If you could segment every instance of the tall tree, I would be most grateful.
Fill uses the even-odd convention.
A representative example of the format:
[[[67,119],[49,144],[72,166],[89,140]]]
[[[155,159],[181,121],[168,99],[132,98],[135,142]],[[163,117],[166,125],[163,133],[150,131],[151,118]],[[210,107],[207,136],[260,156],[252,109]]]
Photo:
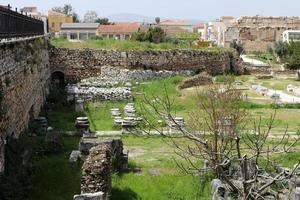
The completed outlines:
[[[161,20],[160,17],[156,17],[155,20],[156,24],[159,24]]]
[[[84,22],[87,23],[92,23],[96,22],[96,21],[98,17],[97,13],[96,12],[91,10],[92,11],[87,11],[85,15],[84,16]]]

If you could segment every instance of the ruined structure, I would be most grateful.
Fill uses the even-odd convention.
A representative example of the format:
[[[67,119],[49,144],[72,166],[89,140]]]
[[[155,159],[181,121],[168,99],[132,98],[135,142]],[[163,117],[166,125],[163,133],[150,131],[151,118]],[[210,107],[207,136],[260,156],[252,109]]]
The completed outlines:
[[[90,200],[94,199],[101,200],[106,200],[110,199],[111,195],[112,185],[112,180],[111,176],[113,171],[118,171],[123,170],[128,168],[128,155],[123,153],[123,144],[121,138],[87,138],[83,137],[80,142],[80,150],[81,154],[87,156],[82,168],[83,172],[81,179],[81,195],[74,195],[74,200]]]
[[[227,28],[224,34],[225,36],[225,46],[228,47],[233,40],[241,41],[244,45],[246,51],[266,51],[268,46],[277,41],[282,40],[282,33],[287,30],[300,30],[300,17],[279,17],[269,16],[271,17],[255,16],[252,17],[248,16],[243,16],[229,26]]]
[[[51,69],[52,73],[59,73],[68,81],[76,81],[91,77],[98,77],[101,73],[101,67],[106,65],[121,68],[125,68],[130,70],[137,69],[149,69],[158,71],[163,70],[175,71],[186,70],[190,70],[198,72],[201,71],[206,71],[210,74],[220,74],[231,71],[239,71],[241,67],[238,58],[233,51],[206,51],[185,49],[179,50],[180,49],[172,50],[161,50],[133,51],[123,52],[114,50],[92,49],[74,49],[54,48],[51,50],[50,59]]]
[[[7,137],[11,137],[18,138],[21,133],[27,126],[29,121],[38,117],[40,110],[44,103],[49,90],[48,89],[50,74],[50,69],[48,51],[47,47],[48,43],[43,37],[34,39],[10,43],[4,43],[0,44],[0,105],[0,172],[4,170],[4,146]]]

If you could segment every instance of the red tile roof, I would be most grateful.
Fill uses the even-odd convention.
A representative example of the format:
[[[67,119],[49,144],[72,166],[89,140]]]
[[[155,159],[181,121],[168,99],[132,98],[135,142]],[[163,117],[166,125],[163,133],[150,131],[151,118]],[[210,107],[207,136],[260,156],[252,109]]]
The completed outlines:
[[[140,27],[140,23],[116,23],[118,24],[108,25],[100,25],[98,29],[98,32],[101,33],[133,33],[138,31]]]
[[[194,27],[194,28],[198,28],[199,29],[204,28],[205,24],[204,26],[204,23],[198,23],[200,24],[196,24]]]

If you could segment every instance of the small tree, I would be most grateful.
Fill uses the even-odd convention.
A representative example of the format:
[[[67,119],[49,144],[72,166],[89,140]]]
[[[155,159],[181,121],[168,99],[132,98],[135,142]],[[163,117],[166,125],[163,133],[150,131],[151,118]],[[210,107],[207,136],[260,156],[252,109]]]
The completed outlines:
[[[154,100],[145,97],[145,104],[142,105],[143,110],[148,113],[151,119],[145,117],[145,123],[162,135],[172,139],[177,155],[187,162],[187,164],[177,161],[177,165],[187,173],[200,173],[213,172],[217,178],[218,178],[229,187],[231,193],[241,199],[261,200],[273,193],[274,194],[281,190],[285,189],[286,181],[295,176],[299,166],[299,162],[294,168],[289,170],[282,168],[272,159],[272,155],[276,155],[289,153],[293,151],[293,147],[299,142],[300,137],[290,138],[286,130],[282,137],[269,143],[268,140],[272,130],[276,112],[272,115],[267,123],[263,124],[262,119],[253,122],[253,131],[247,131],[247,124],[251,123],[249,113],[241,106],[243,102],[243,96],[240,91],[235,90],[230,83],[224,87],[214,86],[200,94],[198,105],[191,114],[188,126],[184,127],[176,121],[172,111],[172,102],[166,93],[165,98],[158,97],[154,97]],[[178,130],[178,134],[170,134],[157,127],[155,123],[155,119],[164,120],[169,127],[174,127]],[[180,142],[173,138],[183,138],[188,140],[188,143]],[[199,160],[207,162],[205,167],[199,166]]]
[[[281,41],[277,41],[279,42],[275,42],[274,45],[274,52],[280,59],[284,59],[289,53],[289,50],[288,43]]]
[[[161,20],[160,17],[156,17],[155,20],[156,24],[159,24]]]
[[[87,23],[92,23],[96,22],[96,21],[98,17],[97,13],[96,12],[91,10],[92,11],[87,11],[85,15],[84,16],[84,22]]]

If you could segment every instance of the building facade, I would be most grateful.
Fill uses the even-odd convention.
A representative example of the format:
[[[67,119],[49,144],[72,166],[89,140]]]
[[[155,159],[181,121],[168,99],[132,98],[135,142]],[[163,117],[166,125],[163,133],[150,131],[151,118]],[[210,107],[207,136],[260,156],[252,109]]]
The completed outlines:
[[[64,23],[73,23],[73,18],[72,16],[68,16],[64,14],[58,12],[52,11],[48,11],[48,24],[49,32],[54,33],[59,33],[61,29],[61,25]]]
[[[224,40],[224,46],[228,47],[233,40],[239,41],[243,43],[246,51],[252,52],[255,51],[267,51],[268,46],[272,45],[274,42],[278,41],[283,40],[283,33],[288,30],[300,30],[300,17],[276,17],[272,16],[268,17],[262,16],[243,16],[230,26],[226,28]]]
[[[66,36],[68,40],[86,40],[94,36],[98,35],[98,31],[99,23],[63,23],[61,26],[60,36],[61,35]]]

